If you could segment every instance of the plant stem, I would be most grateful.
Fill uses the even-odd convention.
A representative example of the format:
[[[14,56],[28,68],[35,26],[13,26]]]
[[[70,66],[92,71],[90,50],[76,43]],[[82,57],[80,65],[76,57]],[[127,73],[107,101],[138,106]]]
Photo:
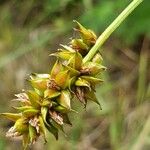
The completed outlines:
[[[87,54],[83,60],[84,63],[92,59],[95,54],[96,54],[99,49],[109,37],[115,30],[128,16],[143,0],[133,0],[122,12],[108,27],[109,28],[105,28],[107,29],[100,35],[95,44],[91,49],[88,54]]]

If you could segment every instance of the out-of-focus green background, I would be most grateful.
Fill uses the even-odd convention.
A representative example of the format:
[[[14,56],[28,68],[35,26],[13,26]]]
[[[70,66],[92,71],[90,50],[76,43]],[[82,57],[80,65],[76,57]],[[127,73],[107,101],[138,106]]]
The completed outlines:
[[[102,48],[102,53],[104,60],[104,64],[108,69],[103,75],[105,82],[99,87],[97,87],[97,96],[103,108],[101,111],[98,106],[90,102],[85,111],[78,101],[73,102],[73,107],[81,113],[77,114],[69,114],[74,127],[65,126],[67,137],[60,133],[59,141],[56,141],[50,133],[48,142],[45,146],[42,138],[30,149],[35,150],[150,150],[150,60],[150,0],[145,0],[127,19],[108,40]],[[81,22],[85,26],[94,30],[99,35],[127,5],[132,0],[0,0],[0,112],[13,112],[11,99],[14,99],[14,93],[18,93],[23,89],[29,88],[25,79],[31,72],[44,73],[48,73],[54,61],[54,59],[47,56],[58,48],[60,43],[68,43],[70,37],[74,35],[72,29],[74,26],[72,20],[75,19]],[[5,133],[12,124],[9,120],[0,119],[0,150],[21,150],[21,143],[18,138],[14,140],[5,137]]]

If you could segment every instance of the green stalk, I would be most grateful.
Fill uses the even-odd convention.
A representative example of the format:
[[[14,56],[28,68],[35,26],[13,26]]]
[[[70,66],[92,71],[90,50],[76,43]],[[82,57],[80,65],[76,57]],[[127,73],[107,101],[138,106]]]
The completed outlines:
[[[105,28],[107,29],[100,35],[95,44],[91,49],[88,54],[87,54],[83,60],[84,63],[92,59],[95,54],[96,54],[99,49],[109,37],[115,30],[128,16],[143,0],[133,0],[122,12],[108,27],[109,28]]]

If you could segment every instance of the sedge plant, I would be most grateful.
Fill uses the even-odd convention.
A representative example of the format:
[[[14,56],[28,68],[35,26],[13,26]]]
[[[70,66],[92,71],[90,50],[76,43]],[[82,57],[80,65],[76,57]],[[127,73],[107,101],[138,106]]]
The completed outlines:
[[[127,7],[112,23],[101,35],[97,38],[96,34],[91,30],[84,27],[79,22],[75,21],[77,27],[73,29],[79,36],[71,39],[68,45],[60,45],[61,47],[54,53],[49,56],[55,56],[57,59],[50,72],[51,73],[43,74],[32,73],[29,77],[28,82],[32,86],[32,90],[25,90],[21,93],[14,95],[16,96],[15,100],[19,102],[19,106],[14,108],[18,113],[1,113],[0,116],[8,119],[15,123],[14,124],[5,135],[9,137],[13,137],[22,136],[22,140],[24,149],[26,149],[29,144],[33,144],[39,136],[43,136],[46,143],[46,136],[47,132],[52,133],[58,140],[58,133],[60,130],[64,132],[63,126],[66,124],[72,125],[69,119],[68,113],[72,112],[76,112],[71,105],[71,101],[74,99],[78,99],[86,108],[87,101],[92,101],[98,104],[101,108],[100,104],[95,95],[96,92],[95,85],[100,84],[104,81],[97,76],[107,69],[102,64],[103,59],[100,53],[100,48],[112,33],[125,19],[143,0],[133,0]]]

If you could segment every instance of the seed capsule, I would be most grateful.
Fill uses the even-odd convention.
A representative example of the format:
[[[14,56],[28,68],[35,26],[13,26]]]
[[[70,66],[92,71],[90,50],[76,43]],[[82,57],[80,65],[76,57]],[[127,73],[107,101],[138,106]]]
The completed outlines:
[[[84,55],[85,57],[95,43],[97,38],[94,32],[84,27],[76,21],[77,25],[77,29],[75,29],[79,34],[81,38],[77,38],[71,39],[70,45],[60,45],[61,47],[57,52],[50,55],[58,57],[49,74],[42,74],[32,73],[28,80],[34,90],[28,90],[14,96],[18,97],[14,100],[19,102],[19,106],[13,108],[20,113],[1,113],[0,117],[4,117],[13,121],[14,121],[14,126],[10,128],[6,135],[13,137],[18,136],[22,136],[24,149],[25,150],[29,144],[33,144],[41,134],[46,142],[46,134],[47,130],[54,135],[55,138],[58,139],[58,133],[60,130],[64,132],[63,128],[65,123],[66,124],[72,125],[67,114],[71,112],[79,113],[71,108],[71,101],[75,96],[86,108],[87,100],[93,101],[100,106],[100,104],[96,97],[95,92],[95,85],[100,83],[103,81],[96,76],[107,68],[101,65],[102,59],[100,53],[97,53],[92,60],[85,63],[83,63]]]
[[[14,127],[16,130],[18,132],[22,134],[28,131],[28,125],[25,119],[23,118],[19,118],[21,119],[18,119],[14,125]]]
[[[62,64],[57,60],[54,65],[52,69],[50,75],[51,73],[51,78],[55,78],[56,75],[61,71],[62,71]]]
[[[57,106],[55,106],[54,109],[59,112],[62,113],[67,113],[71,111],[71,110],[63,106],[59,105]]]
[[[77,51],[83,56],[85,56],[88,52],[89,47],[84,43],[82,39],[72,39],[70,43],[70,46]]]
[[[46,141],[46,128],[43,120],[41,116],[39,116],[39,124],[40,130],[42,133],[44,137],[45,143]]]
[[[69,59],[68,64],[68,65],[76,70],[79,70],[81,68],[82,62],[82,55],[79,53],[78,52],[74,53],[74,55]]]
[[[33,87],[34,88],[39,90],[42,91],[46,90],[47,86],[47,83],[50,77],[50,75],[48,74],[37,74],[33,73],[35,74],[32,73],[30,76],[30,80],[29,78],[28,80],[31,84]]]
[[[98,53],[93,57],[92,62],[98,63],[96,64],[101,64],[103,60],[103,59],[100,53]]]
[[[64,49],[65,50],[66,50],[73,53],[76,51],[70,47],[69,46],[60,44]]]
[[[90,85],[94,85],[97,84],[101,82],[102,82],[104,81],[98,78],[96,78],[92,76],[81,76],[81,79],[83,79],[90,83],[92,84]]]
[[[35,91],[31,90],[27,91],[28,96],[32,106],[36,108],[39,108],[40,106],[40,97]]]
[[[19,119],[19,117],[20,119],[22,115],[19,113],[14,114],[16,113],[0,113],[0,116],[8,119],[12,121],[15,121]]]
[[[45,89],[44,96],[44,97],[50,99],[58,97],[58,96],[62,93],[56,90],[51,89],[47,89],[46,91]]]
[[[70,92],[67,90],[63,90],[61,93],[60,97],[57,99],[57,102],[62,106],[68,109],[69,111],[71,108],[71,103],[70,105],[71,101],[70,103],[71,97]]]
[[[80,78],[79,77],[77,81],[76,79],[75,85],[81,87],[88,87],[91,91],[91,87],[90,84],[87,80]]]
[[[22,112],[23,116],[27,117],[27,118],[37,115],[39,112],[39,110],[33,108],[29,108],[31,109],[28,109]]]
[[[69,80],[70,76],[69,71],[67,70],[63,71],[62,71],[57,74],[55,78],[55,81],[57,85],[63,89],[65,89],[68,85]]]
[[[85,63],[82,67],[82,70],[88,70],[90,75],[96,75],[100,73],[102,73],[100,72],[106,70],[106,67],[105,67],[100,64],[98,64],[94,62],[89,62]]]
[[[37,135],[36,129],[32,126],[29,124],[29,133],[30,141],[33,145],[36,140],[38,136]]]
[[[85,43],[89,46],[91,46],[95,44],[96,42],[97,37],[93,31],[88,29],[87,29],[80,24],[79,22],[75,21],[73,21],[77,23],[78,27],[79,28],[75,29],[75,31],[79,31],[84,42]]]
[[[48,111],[48,107],[41,107],[41,112],[42,118],[44,122],[47,126],[49,126],[49,122],[48,124],[46,117],[47,118]]]
[[[55,53],[50,55],[51,56],[55,56],[64,60],[69,60],[72,56],[74,52],[69,52],[71,51],[59,49],[59,51]]]

